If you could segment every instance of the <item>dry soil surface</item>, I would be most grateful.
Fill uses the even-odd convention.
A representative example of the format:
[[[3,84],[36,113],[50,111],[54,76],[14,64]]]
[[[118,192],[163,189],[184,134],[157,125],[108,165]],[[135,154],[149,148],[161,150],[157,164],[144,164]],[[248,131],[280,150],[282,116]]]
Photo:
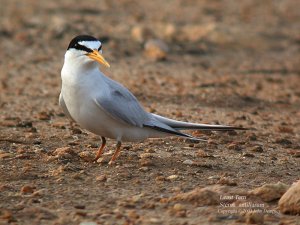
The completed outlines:
[[[250,191],[265,184],[281,182],[290,185],[299,179],[300,165],[299,141],[300,127],[300,17],[298,0],[274,1],[249,0],[241,1],[228,0],[220,1],[203,0],[149,1],[126,0],[114,1],[70,1],[0,0],[0,17],[0,224],[104,224],[235,224],[249,222],[271,224],[299,224],[299,217],[281,214],[278,209],[278,196],[267,201],[258,196],[251,195]],[[253,128],[249,131],[233,132],[192,132],[195,136],[207,138],[208,142],[194,142],[175,137],[163,139],[147,140],[142,143],[124,143],[124,150],[114,166],[109,166],[107,162],[113,153],[115,142],[109,139],[105,154],[97,163],[90,162],[101,142],[98,137],[69,122],[58,105],[58,96],[60,92],[60,73],[66,48],[70,40],[78,34],[91,34],[102,40],[104,55],[111,65],[110,69],[102,69],[108,76],[122,83],[134,93],[148,111],[180,120],[205,123],[234,125]],[[154,59],[145,53],[144,44],[151,39],[160,39],[170,48],[163,60]]]

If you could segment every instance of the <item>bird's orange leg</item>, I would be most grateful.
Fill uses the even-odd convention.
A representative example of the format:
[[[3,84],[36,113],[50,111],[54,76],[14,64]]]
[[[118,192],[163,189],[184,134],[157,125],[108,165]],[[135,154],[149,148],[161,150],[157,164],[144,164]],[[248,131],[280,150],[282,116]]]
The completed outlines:
[[[119,155],[121,150],[121,143],[122,142],[118,141],[116,146],[117,148],[111,159],[109,163],[109,165],[112,165],[115,161]]]
[[[101,135],[102,143],[101,147],[98,149],[96,156],[93,160],[93,162],[95,162],[100,158],[103,153],[104,148],[106,144],[106,140],[104,136],[103,138]]]

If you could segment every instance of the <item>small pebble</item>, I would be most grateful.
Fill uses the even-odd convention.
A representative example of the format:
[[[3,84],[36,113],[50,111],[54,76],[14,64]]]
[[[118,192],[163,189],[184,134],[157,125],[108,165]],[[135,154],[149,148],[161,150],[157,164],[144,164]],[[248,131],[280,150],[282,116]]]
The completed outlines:
[[[81,152],[78,154],[80,158],[81,158],[85,161],[87,162],[91,162],[95,157],[95,154],[91,153],[93,152],[88,151],[84,151],[82,152]]]
[[[143,167],[147,167],[155,165],[154,164],[154,163],[151,159],[147,158],[142,158],[144,159],[140,159],[140,165]]]
[[[145,152],[148,153],[155,153],[156,151],[154,149],[150,148],[151,149],[146,149]]]
[[[182,164],[187,165],[193,165],[195,163],[191,160],[188,159],[182,162],[184,163]]]
[[[197,151],[196,154],[197,157],[208,157],[208,154],[203,150],[201,149]]]
[[[87,212],[83,211],[79,211],[75,212],[75,214],[82,217],[86,217],[87,216]]]
[[[13,156],[13,154],[5,152],[0,152],[0,159],[4,159],[9,158]]]
[[[292,156],[296,158],[300,158],[300,150],[299,150],[292,149],[288,150],[288,153],[292,155]]]
[[[141,159],[152,158],[155,156],[153,153],[141,153],[139,156]]]
[[[84,221],[86,222],[82,222],[78,225],[98,225],[98,223],[89,221]]]
[[[149,171],[149,168],[145,166],[141,167],[140,166],[139,170],[145,172]]]
[[[232,186],[237,186],[237,183],[233,180],[229,178],[225,177],[221,177],[219,181],[216,183],[218,184]]]
[[[293,128],[285,126],[280,126],[277,128],[279,132],[284,133],[286,133],[293,134],[294,132]]]
[[[146,39],[151,38],[152,34],[150,30],[144,27],[140,26],[134,26],[131,30],[131,35],[133,39],[134,40],[138,42],[143,43]]]
[[[220,177],[221,176],[216,175],[208,177],[209,181],[210,180],[220,179]]]
[[[18,124],[16,123],[18,122],[9,120],[7,121],[1,121],[1,126],[6,127],[14,127]]]
[[[149,219],[149,221],[150,224],[163,224],[163,221],[161,219],[157,218],[153,218],[155,217]]]
[[[35,186],[28,185],[24,185],[21,189],[21,194],[32,194],[36,188]]]
[[[20,127],[27,128],[31,128],[32,126],[32,121],[21,121],[15,126]]]
[[[244,155],[242,156],[251,158],[255,157],[255,155],[251,153],[246,153],[248,152],[242,154]]]
[[[34,197],[38,196],[37,197],[45,196],[47,193],[47,189],[43,189],[45,188],[38,190],[33,192],[32,195]]]
[[[131,201],[135,203],[139,202],[142,198],[144,195],[143,193],[136,195],[131,198]]]
[[[105,175],[100,175],[96,177],[97,182],[98,181],[105,182],[107,180],[107,176]]]
[[[82,134],[82,131],[78,128],[73,128],[71,129],[72,133],[73,134]]]
[[[180,32],[178,33],[181,34],[183,40],[192,41],[190,42],[195,42],[200,40],[206,36],[211,32],[215,30],[216,24],[213,22],[210,23],[193,25],[189,24],[182,27]]]
[[[259,153],[263,152],[263,148],[260,146],[256,146],[252,148],[251,151],[255,152],[259,152]]]
[[[176,203],[173,207],[174,210],[177,211],[185,210],[185,208],[182,204],[178,203]]]
[[[87,207],[84,205],[75,205],[74,208],[79,209],[85,209]]]
[[[172,181],[178,179],[179,176],[177,175],[171,175],[169,176],[165,179]]]
[[[54,155],[56,159],[71,159],[77,154],[69,147],[61,147],[63,148],[58,148],[53,152],[53,156]]]
[[[54,150],[53,155],[57,155],[70,154],[74,154],[74,151],[69,147],[63,147],[55,149],[55,152]]]
[[[217,143],[212,139],[208,139],[207,142],[208,145],[217,145]]]
[[[136,220],[140,217],[135,210],[130,210],[127,215],[128,215],[129,218],[133,220]]]
[[[164,31],[164,37],[168,39],[175,39],[177,31],[177,29],[175,25],[173,24],[167,24]]]
[[[148,41],[147,41],[144,46],[144,51],[146,56],[151,59],[156,60],[156,61],[166,59],[168,51],[169,51],[168,48],[167,44],[161,40],[157,39],[152,39]]]
[[[66,129],[66,125],[67,126],[65,122],[56,122],[51,124],[52,126],[53,127],[61,129]]]
[[[51,119],[51,115],[48,113],[43,111],[43,112],[38,113],[36,116],[37,119],[42,120],[50,120]]]
[[[158,182],[165,181],[166,180],[164,176],[158,176],[154,179]]]
[[[231,144],[227,145],[227,148],[233,150],[238,150],[236,151],[241,150],[241,146],[236,143],[229,143]]]
[[[292,143],[293,142],[286,138],[276,138],[275,143],[283,145],[291,145]]]

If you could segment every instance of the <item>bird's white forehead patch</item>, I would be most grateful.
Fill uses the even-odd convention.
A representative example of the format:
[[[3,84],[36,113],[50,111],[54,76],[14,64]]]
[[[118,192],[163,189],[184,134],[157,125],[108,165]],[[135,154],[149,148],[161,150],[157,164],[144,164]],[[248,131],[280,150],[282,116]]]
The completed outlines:
[[[90,49],[97,49],[101,46],[101,42],[99,41],[81,41],[77,43],[79,43],[79,44],[84,46]]]

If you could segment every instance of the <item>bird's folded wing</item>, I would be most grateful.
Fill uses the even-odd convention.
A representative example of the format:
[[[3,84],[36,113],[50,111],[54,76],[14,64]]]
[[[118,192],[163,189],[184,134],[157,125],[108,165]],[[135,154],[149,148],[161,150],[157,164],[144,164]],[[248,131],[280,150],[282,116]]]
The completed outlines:
[[[110,87],[109,91],[104,92],[100,95],[96,97],[95,102],[99,108],[103,110],[113,118],[119,121],[135,126],[142,127],[145,122],[149,119],[149,115],[144,110],[132,93],[131,93],[126,89],[124,87],[120,87],[116,88]]]
[[[63,97],[62,93],[60,93],[59,98],[59,104],[63,110],[64,114],[70,118],[68,119],[74,120],[71,116],[67,108],[64,100]]]

